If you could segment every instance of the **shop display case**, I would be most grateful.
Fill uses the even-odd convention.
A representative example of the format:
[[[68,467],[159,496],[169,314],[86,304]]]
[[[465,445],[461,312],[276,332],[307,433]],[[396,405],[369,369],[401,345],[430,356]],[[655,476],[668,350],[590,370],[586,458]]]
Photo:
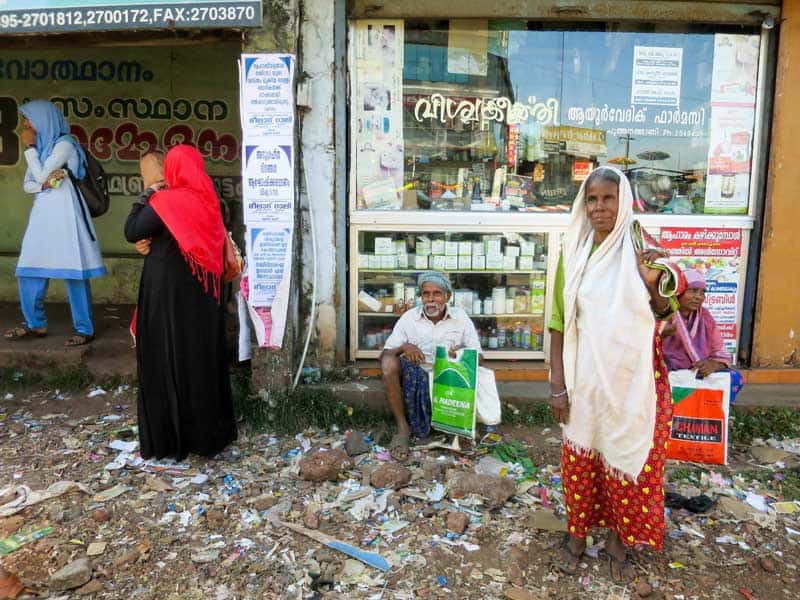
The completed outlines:
[[[546,322],[548,315],[549,282],[547,276],[551,258],[551,236],[548,232],[508,231],[434,231],[423,226],[402,232],[377,225],[358,227],[351,243],[351,294],[356,301],[351,304],[351,348],[354,359],[377,357],[397,320],[407,310],[417,307],[420,301],[417,277],[421,272],[431,269],[448,274],[454,290],[450,303],[461,308],[473,319],[486,359],[544,359],[547,345]]]

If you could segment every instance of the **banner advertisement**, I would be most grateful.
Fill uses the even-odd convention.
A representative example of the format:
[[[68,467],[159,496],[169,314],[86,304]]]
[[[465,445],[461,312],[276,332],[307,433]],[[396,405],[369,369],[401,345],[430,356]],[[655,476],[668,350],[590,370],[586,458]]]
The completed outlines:
[[[431,427],[437,430],[471,438],[475,438],[477,370],[477,349],[462,349],[459,357],[454,359],[449,358],[447,347],[437,346],[433,370],[432,417]]]
[[[683,48],[667,47],[635,46],[634,51],[631,96],[631,105],[657,105],[679,107],[681,94],[681,81],[683,57]]]
[[[111,200],[109,212],[94,221],[104,255],[134,252],[121,233],[132,202],[144,191],[139,171],[139,159],[146,152],[157,149],[166,150],[179,143],[194,144],[203,157],[218,194],[231,210],[238,210],[241,199],[240,132],[236,61],[241,51],[238,42],[188,46],[116,47],[111,59],[108,48],[97,48],[5,50],[0,58],[0,195],[3,199],[3,217],[0,221],[0,252],[18,253],[32,204],[32,197],[21,189],[27,163],[21,153],[19,107],[29,99],[48,99],[63,111],[74,136],[102,165],[107,175]]]
[[[286,54],[242,54],[240,62],[240,94],[243,143],[242,171],[243,175],[243,215],[246,229],[248,305],[252,308],[249,313],[254,320],[259,346],[277,348],[282,346],[285,329],[291,280],[295,205],[294,94],[295,56]]]
[[[13,0],[3,0],[0,4],[0,34],[81,31],[126,30],[190,28],[257,27],[262,25],[261,0],[174,0],[170,2],[146,0]]]
[[[662,227],[660,231],[660,245],[669,252],[671,259],[683,269],[696,269],[704,274],[707,284],[706,297],[704,306],[713,316],[719,328],[726,350],[734,357],[736,356],[740,269],[746,267],[742,262],[742,229],[706,228],[684,228]]]

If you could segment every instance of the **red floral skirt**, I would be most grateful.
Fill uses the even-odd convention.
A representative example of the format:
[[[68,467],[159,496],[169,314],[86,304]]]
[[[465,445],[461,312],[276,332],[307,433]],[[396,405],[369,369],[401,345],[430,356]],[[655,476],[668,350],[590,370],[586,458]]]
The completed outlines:
[[[671,429],[672,403],[671,391],[662,352],[660,335],[654,337],[654,372],[657,402],[653,444],[644,467],[636,482],[628,478],[620,479],[611,474],[598,454],[594,452],[576,452],[565,443],[562,444],[561,474],[567,513],[568,533],[584,539],[591,528],[598,527],[609,529],[617,533],[622,541],[630,547],[641,543],[661,551],[665,524],[664,507],[664,469],[666,458],[666,450]]]

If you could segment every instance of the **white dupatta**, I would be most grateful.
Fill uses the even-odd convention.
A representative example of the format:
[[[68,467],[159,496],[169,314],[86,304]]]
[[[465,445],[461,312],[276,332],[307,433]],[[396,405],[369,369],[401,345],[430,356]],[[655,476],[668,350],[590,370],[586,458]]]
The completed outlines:
[[[563,260],[565,277],[564,304],[565,315],[563,357],[565,381],[570,401],[570,417],[562,432],[568,445],[578,452],[595,451],[616,477],[627,476],[635,481],[644,466],[651,448],[655,424],[656,398],[653,364],[653,340],[655,321],[650,305],[650,296],[640,275],[631,231],[633,221],[631,184],[618,169],[612,169],[620,178],[618,216],[612,231],[593,253],[593,230],[586,211],[584,181],[573,205],[570,222],[563,243]]]

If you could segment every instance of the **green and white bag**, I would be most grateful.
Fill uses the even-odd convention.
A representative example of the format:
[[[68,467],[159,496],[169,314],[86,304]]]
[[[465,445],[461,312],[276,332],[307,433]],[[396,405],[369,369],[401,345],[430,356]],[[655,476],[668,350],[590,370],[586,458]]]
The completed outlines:
[[[437,346],[433,371],[433,381],[431,398],[432,410],[432,428],[441,431],[475,439],[477,374],[478,352],[474,349],[463,349],[455,360],[449,358],[447,349],[443,346]]]

